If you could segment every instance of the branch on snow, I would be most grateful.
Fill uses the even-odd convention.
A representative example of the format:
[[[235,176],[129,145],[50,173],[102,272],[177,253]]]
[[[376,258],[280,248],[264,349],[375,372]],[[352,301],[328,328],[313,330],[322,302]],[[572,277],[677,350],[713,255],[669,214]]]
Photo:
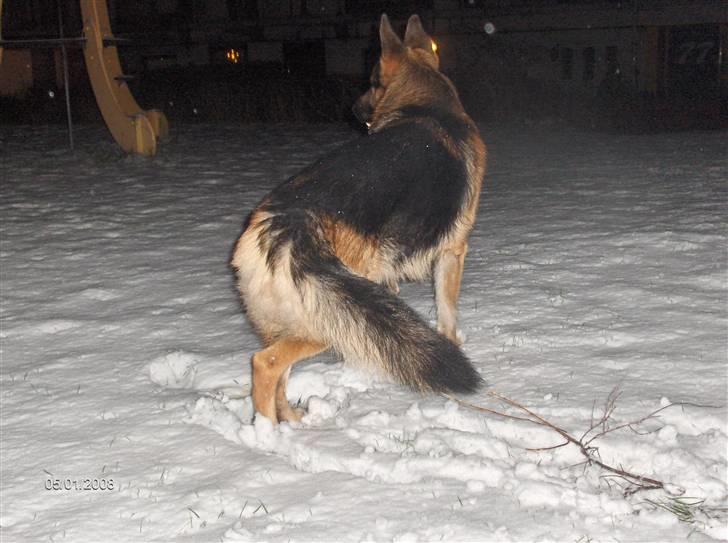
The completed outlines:
[[[587,465],[595,465],[608,472],[604,477],[608,482],[617,482],[622,488],[624,496],[628,496],[644,490],[663,489],[670,495],[677,496],[684,494],[684,489],[657,479],[648,477],[605,463],[599,458],[598,449],[592,443],[608,434],[624,428],[628,428],[641,435],[648,432],[640,432],[636,430],[637,426],[651,419],[656,418],[659,413],[669,408],[677,406],[687,406],[709,408],[715,408],[715,406],[701,405],[684,402],[668,404],[636,420],[614,426],[610,424],[620,392],[615,388],[608,396],[600,416],[596,419],[593,413],[590,426],[578,439],[561,427],[544,418],[522,404],[494,391],[488,391],[488,395],[514,408],[524,415],[513,415],[468,402],[447,394],[443,396],[467,408],[509,419],[524,421],[548,428],[561,436],[565,441],[555,446],[540,448],[529,448],[528,451],[543,451],[557,449],[571,444],[575,446],[585,458]]]

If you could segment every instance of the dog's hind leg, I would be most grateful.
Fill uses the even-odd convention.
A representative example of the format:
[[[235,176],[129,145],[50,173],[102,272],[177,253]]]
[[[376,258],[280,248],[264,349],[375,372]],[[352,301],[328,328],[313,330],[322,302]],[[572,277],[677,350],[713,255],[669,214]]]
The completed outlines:
[[[282,375],[279,380],[276,390],[276,412],[279,421],[299,421],[305,412],[302,408],[292,407],[288,401],[286,394],[286,389],[291,369],[290,366]]]
[[[280,379],[285,376],[287,383],[287,373],[291,366],[297,362],[315,355],[324,350],[326,346],[321,343],[290,337],[277,340],[266,348],[254,354],[252,358],[253,379],[252,377],[252,394],[255,411],[268,418],[275,423],[278,422],[276,410],[277,398],[280,393],[285,402],[285,383],[279,388]],[[283,412],[282,415],[291,415],[291,412]],[[292,412],[289,405],[288,410]]]
[[[467,250],[467,244],[463,243],[462,245],[444,250],[435,263],[434,272],[434,282],[438,321],[437,330],[459,346],[461,342],[457,335],[457,306],[465,257]]]

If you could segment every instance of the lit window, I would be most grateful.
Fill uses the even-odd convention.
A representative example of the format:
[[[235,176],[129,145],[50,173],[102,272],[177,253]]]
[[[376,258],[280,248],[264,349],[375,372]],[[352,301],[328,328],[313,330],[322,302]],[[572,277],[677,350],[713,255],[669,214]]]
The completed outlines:
[[[233,64],[237,64],[239,62],[240,58],[240,53],[238,50],[234,49],[229,49],[226,53],[226,57],[227,61]]]

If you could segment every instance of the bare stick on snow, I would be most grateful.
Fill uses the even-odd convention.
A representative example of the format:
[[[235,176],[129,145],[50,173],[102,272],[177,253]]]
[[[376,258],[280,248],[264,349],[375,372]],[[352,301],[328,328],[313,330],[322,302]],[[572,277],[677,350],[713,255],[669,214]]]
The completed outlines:
[[[661,489],[672,495],[681,495],[684,490],[671,484],[635,473],[605,463],[598,458],[598,448],[592,445],[594,441],[612,432],[625,428],[629,428],[638,433],[635,427],[648,420],[656,417],[658,413],[671,407],[684,406],[715,408],[715,406],[699,405],[685,402],[671,403],[660,408],[639,419],[610,427],[609,422],[616,408],[616,402],[620,394],[616,388],[608,396],[601,416],[595,420],[593,415],[590,427],[584,432],[580,438],[576,438],[564,429],[544,418],[522,404],[494,391],[489,391],[488,395],[526,414],[528,416],[516,416],[465,401],[448,394],[442,395],[464,407],[506,418],[530,422],[550,429],[557,433],[564,439],[563,443],[549,447],[527,450],[536,451],[542,451],[555,449],[571,444],[577,447],[586,460],[587,465],[595,465],[610,473],[609,477],[623,480],[627,483],[623,491],[624,495],[628,496],[644,490]]]

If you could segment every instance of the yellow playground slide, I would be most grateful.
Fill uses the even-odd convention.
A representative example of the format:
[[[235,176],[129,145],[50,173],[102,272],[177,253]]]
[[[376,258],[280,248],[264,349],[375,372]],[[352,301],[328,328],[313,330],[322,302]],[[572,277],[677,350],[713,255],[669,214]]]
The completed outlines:
[[[80,0],[83,23],[83,30],[85,39],[84,54],[88,73],[97,102],[105,122],[117,143],[127,152],[151,156],[155,154],[159,139],[166,137],[168,133],[168,123],[164,114],[157,110],[142,110],[130,92],[120,64],[117,49],[111,29],[106,0]]]

